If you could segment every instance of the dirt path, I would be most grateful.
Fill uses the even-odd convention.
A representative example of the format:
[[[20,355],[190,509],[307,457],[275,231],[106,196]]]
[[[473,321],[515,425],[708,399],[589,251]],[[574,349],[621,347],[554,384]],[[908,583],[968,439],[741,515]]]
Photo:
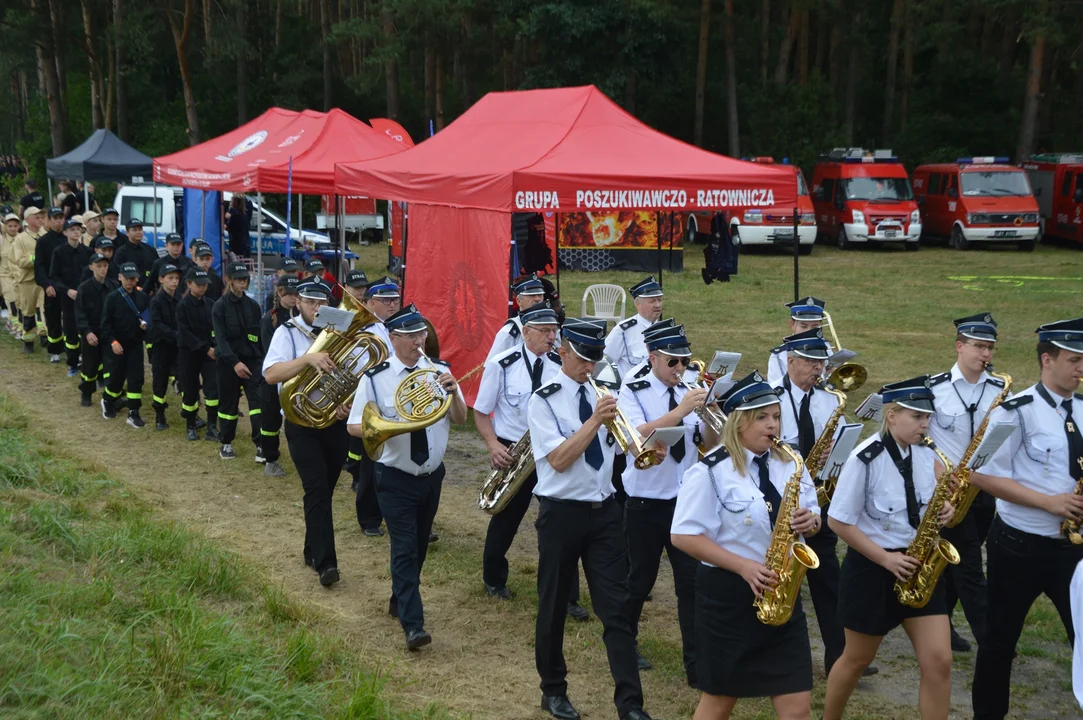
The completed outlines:
[[[303,525],[300,485],[282,442],[287,479],[265,479],[246,438],[237,442],[238,460],[229,463],[218,460],[215,443],[186,443],[177,398],[170,396],[169,431],[133,430],[120,421],[104,422],[97,407],[80,409],[74,381],[63,377],[61,368],[47,366],[40,353],[27,361],[6,337],[0,344],[3,389],[26,408],[36,428],[57,445],[58,451],[89,459],[132,488],[167,517],[196,527],[266,569],[270,583],[282,586],[289,596],[322,609],[318,620],[349,639],[352,646],[391,677],[393,691],[412,707],[438,702],[477,718],[542,718],[533,654],[536,548],[532,508],[511,551],[511,587],[519,596],[509,604],[488,600],[480,578],[481,550],[488,517],[476,508],[476,490],[487,468],[487,455],[475,432],[454,432],[446,460],[448,475],[436,524],[441,540],[431,548],[423,579],[426,623],[435,640],[431,647],[420,653],[406,653],[399,624],[386,614],[389,585],[387,538],[367,538],[358,529],[348,478],[344,477],[335,496],[336,541],[343,581],[327,592],[300,560]],[[671,578],[665,566],[641,625],[641,642],[657,668],[642,675],[648,712],[661,718],[690,717],[698,695],[683,683]],[[880,654],[881,675],[863,683],[854,701],[865,717],[913,717],[917,691],[916,665],[908,640],[899,632],[889,635]],[[585,624],[569,623],[566,644],[571,699],[586,717],[613,717],[612,688],[597,620]],[[1016,684],[1034,691],[1018,693],[1021,714],[1030,717],[1065,717],[1073,706],[1070,691],[1070,653],[1053,640],[1042,651],[1016,663]],[[969,686],[973,656],[956,656],[952,717],[969,717]],[[811,611],[817,698],[823,692],[822,651]],[[739,708],[739,717],[754,717],[767,703],[749,703]]]

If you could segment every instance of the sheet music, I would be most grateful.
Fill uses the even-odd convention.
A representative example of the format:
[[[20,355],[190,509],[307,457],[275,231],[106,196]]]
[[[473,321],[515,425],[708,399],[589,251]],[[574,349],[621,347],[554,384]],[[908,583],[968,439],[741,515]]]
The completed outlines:
[[[710,404],[716,402],[718,398],[727,392],[735,383],[732,379],[732,372],[727,379],[720,378],[713,383],[704,404]]]
[[[863,426],[857,422],[850,424],[841,424],[836,431],[833,446],[827,460],[818,474],[816,479],[820,481],[833,477],[837,478],[841,472],[843,465],[855,447],[859,440]]]
[[[732,377],[742,357],[742,353],[728,352],[717,350],[706,372],[712,377],[720,379],[726,379],[726,375]]]
[[[643,447],[651,447],[656,443],[666,447],[670,447],[682,439],[685,435],[684,425],[677,427],[668,427],[658,428],[651,432],[649,436],[644,440]]]
[[[348,328],[356,313],[339,308],[335,308],[330,306],[322,306],[318,310],[313,323],[313,327],[321,329],[325,327],[331,327],[341,331]]]
[[[985,465],[1000,447],[1010,436],[1014,429],[1014,423],[1002,422],[990,425],[987,429],[982,441],[972,457],[968,467],[972,470],[976,470]]]
[[[868,396],[855,411],[855,417],[861,420],[872,420],[876,421],[880,420],[883,403],[882,398],[878,393],[873,393]]]

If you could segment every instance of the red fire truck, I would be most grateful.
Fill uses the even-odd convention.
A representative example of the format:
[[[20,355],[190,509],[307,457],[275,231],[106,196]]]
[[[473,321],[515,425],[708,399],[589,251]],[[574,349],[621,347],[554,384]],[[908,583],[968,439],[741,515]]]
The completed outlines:
[[[920,206],[925,234],[949,238],[949,246],[964,250],[976,242],[1016,242],[1020,250],[1033,251],[1039,234],[1038,208],[1025,173],[1019,167],[1009,165],[1007,157],[958,158],[954,163],[921,165],[913,173],[914,194]]]
[[[1033,156],[1022,165],[1029,178],[1041,217],[1042,236],[1054,237],[1083,244],[1083,153],[1052,153]]]

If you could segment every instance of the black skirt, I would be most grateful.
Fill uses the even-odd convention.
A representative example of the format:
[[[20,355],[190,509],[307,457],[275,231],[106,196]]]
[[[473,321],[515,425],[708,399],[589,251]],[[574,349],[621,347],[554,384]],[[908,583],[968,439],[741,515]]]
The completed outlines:
[[[697,571],[695,622],[698,689],[709,694],[733,697],[769,697],[811,691],[813,685],[811,652],[805,615],[798,598],[791,619],[784,625],[775,627],[763,624],[757,619],[753,591],[741,576],[729,571],[700,564]]]
[[[883,636],[910,618],[934,615],[946,615],[945,576],[941,576],[928,603],[922,608],[915,608],[900,603],[894,589],[896,578],[890,571],[870,560],[853,548],[849,548],[841,566],[839,588],[839,610],[843,627],[853,631],[875,636]]]

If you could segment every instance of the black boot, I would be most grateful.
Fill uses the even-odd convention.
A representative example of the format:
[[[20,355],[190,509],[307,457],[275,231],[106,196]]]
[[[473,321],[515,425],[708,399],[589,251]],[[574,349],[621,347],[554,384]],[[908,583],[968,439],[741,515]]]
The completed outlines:
[[[165,408],[155,408],[156,422],[155,429],[159,431],[165,430],[169,428],[165,415]]]
[[[34,353],[34,345],[33,341],[27,342],[24,341],[23,348],[23,352],[28,355]]]
[[[134,428],[139,429],[144,427],[145,423],[140,416],[138,409],[131,409],[128,415],[127,424]]]
[[[91,392],[87,391],[83,391],[81,395],[81,407],[90,407],[92,404],[92,396]]]

